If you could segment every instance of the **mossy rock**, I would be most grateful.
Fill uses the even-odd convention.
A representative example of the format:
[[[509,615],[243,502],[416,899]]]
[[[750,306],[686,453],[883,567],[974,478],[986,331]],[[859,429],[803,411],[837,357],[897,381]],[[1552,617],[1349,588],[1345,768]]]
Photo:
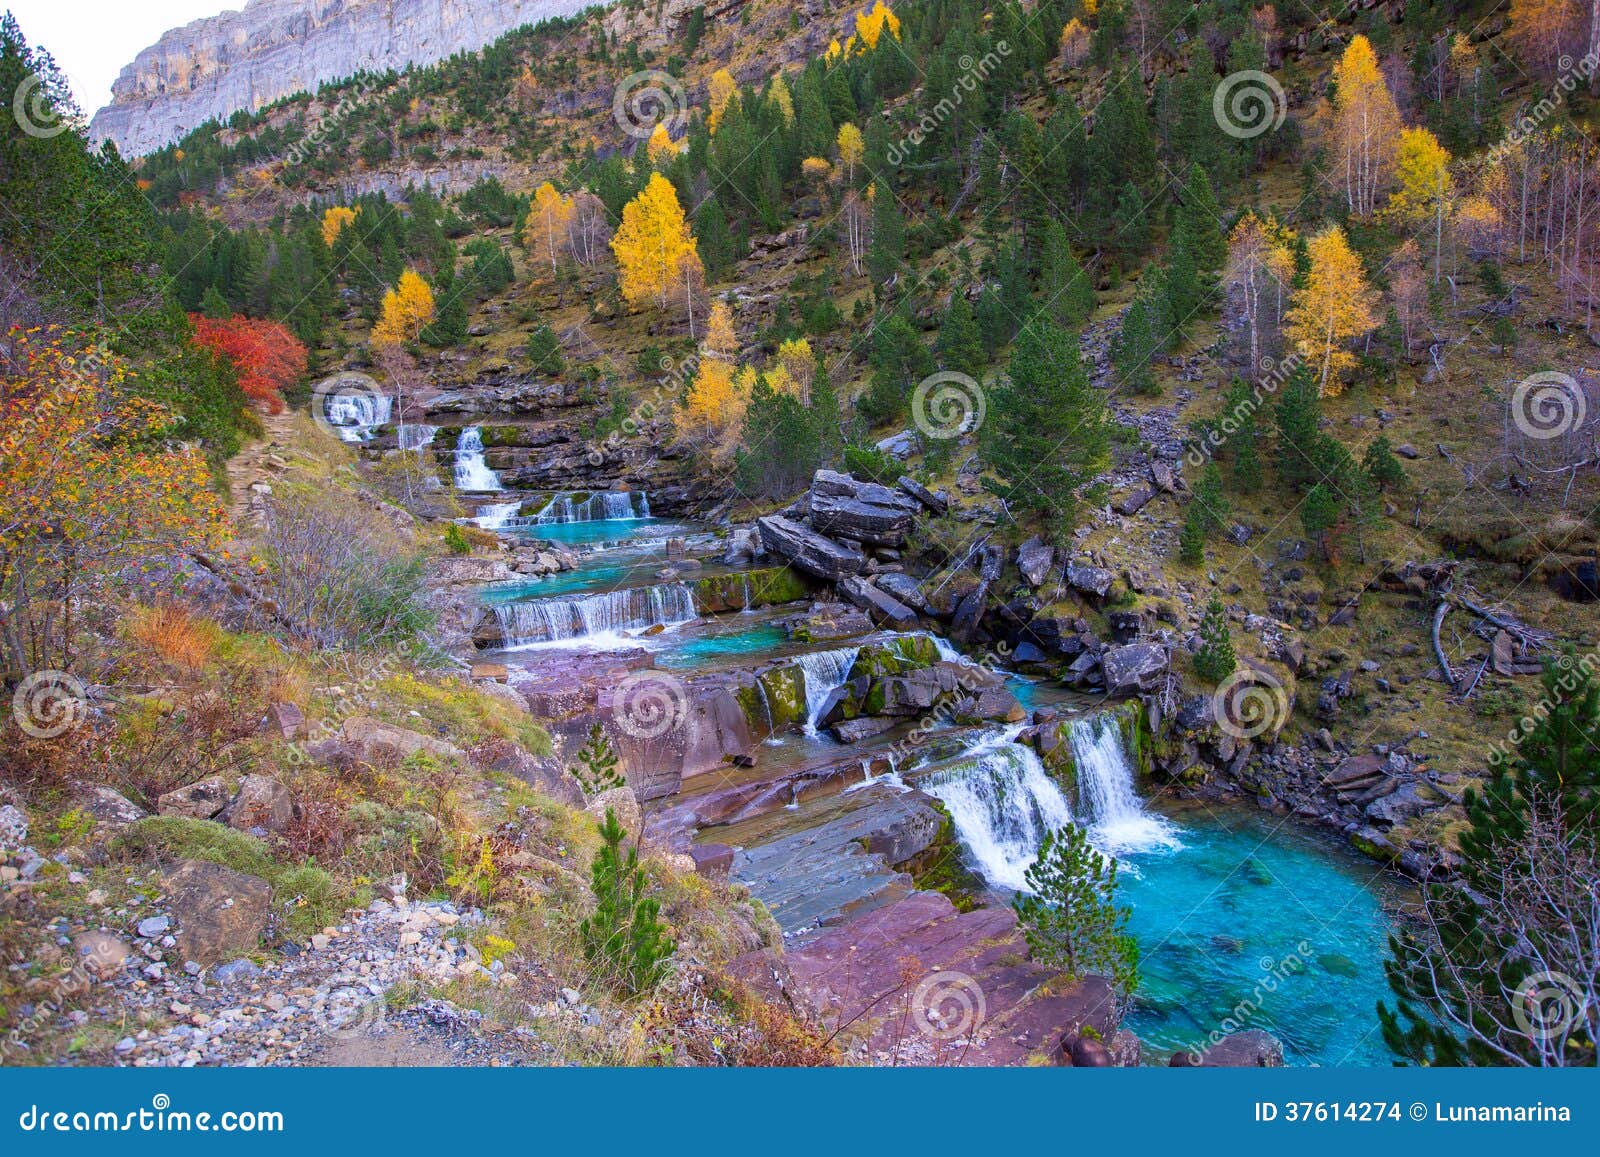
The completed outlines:
[[[763,712],[770,710],[773,728],[804,723],[807,715],[804,677],[801,668],[792,665],[772,668],[761,673],[757,679],[760,689],[765,692],[765,702]]]
[[[851,672],[852,676],[867,675],[875,679],[928,668],[940,662],[938,647],[929,635],[906,635],[879,643],[867,644],[861,648]]]
[[[1070,723],[1063,721],[1048,725],[1053,728],[1054,745],[1046,752],[1041,744],[1040,756],[1042,764],[1069,799],[1077,799],[1077,772],[1075,758],[1070,740]]]
[[[949,898],[959,913],[971,911],[980,905],[986,892],[985,884],[966,865],[953,820],[941,802],[930,799],[930,805],[944,817],[940,829],[933,842],[901,867],[911,875],[917,889],[939,893]]]
[[[696,606],[711,613],[726,610],[776,605],[804,600],[809,597],[811,590],[805,579],[790,567],[774,567],[729,574],[704,576],[694,581],[693,590]]]
[[[1152,771],[1156,744],[1150,727],[1148,713],[1142,701],[1134,699],[1121,704],[1113,711],[1123,738],[1124,747],[1134,767],[1136,779],[1149,777]]]
[[[497,425],[480,427],[482,440],[485,447],[515,447],[521,445],[523,434],[522,427],[510,425]]]

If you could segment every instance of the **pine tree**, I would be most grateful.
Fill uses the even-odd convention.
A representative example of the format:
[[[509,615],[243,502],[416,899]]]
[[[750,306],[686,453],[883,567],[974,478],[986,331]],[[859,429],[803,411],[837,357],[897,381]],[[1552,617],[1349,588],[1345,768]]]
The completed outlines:
[[[875,285],[884,286],[900,269],[904,258],[905,244],[904,223],[892,192],[887,187],[877,187],[872,198],[872,239],[866,257],[867,270]]]
[[[617,755],[602,725],[597,721],[591,725],[585,744],[576,754],[576,764],[569,769],[578,782],[587,798],[592,799],[608,791],[626,786],[626,780],[621,771]]]
[[[558,337],[549,325],[540,325],[530,332],[525,345],[525,351],[530,363],[530,368],[537,372],[554,376],[562,374],[565,370],[565,363]]]
[[[1222,528],[1230,513],[1230,507],[1224,492],[1219,468],[1213,459],[1205,464],[1194,486],[1191,505],[1200,511],[1201,524],[1207,535]]]
[[[987,419],[981,428],[985,457],[1003,481],[993,487],[1010,504],[1041,517],[1062,542],[1075,528],[1081,492],[1109,462],[1109,438],[1104,395],[1090,385],[1075,335],[1037,316],[1022,328],[1010,360],[1008,373],[989,394]]]
[[[1392,934],[1385,972],[1397,1005],[1378,1007],[1384,1039],[1396,1053],[1422,1066],[1595,1066],[1600,1010],[1592,999],[1595,980],[1592,950],[1572,934],[1592,918],[1595,889],[1600,885],[1600,821],[1596,791],[1600,786],[1600,688],[1587,655],[1581,661],[1569,651],[1547,663],[1538,709],[1524,719],[1525,732],[1511,754],[1491,760],[1491,776],[1482,789],[1466,789],[1467,828],[1458,838],[1460,869],[1449,885],[1430,885],[1425,897],[1432,937],[1405,931]],[[1538,1032],[1545,1009],[1518,1008],[1516,1001],[1533,1001],[1524,987],[1542,978],[1562,976],[1574,989],[1554,1012],[1572,1018],[1555,1032]]]
[[[1130,909],[1117,903],[1117,863],[1094,849],[1084,828],[1072,823],[1044,837],[1035,862],[1026,872],[1027,889],[1014,896],[1013,906],[1034,960],[1059,971],[1073,984],[1092,972],[1106,976],[1123,999],[1136,990],[1139,982],[1139,951],[1135,939],[1126,931]]]
[[[958,289],[951,294],[936,343],[936,351],[941,368],[965,374],[975,379],[981,375],[985,362],[983,346],[977,325],[965,293]]]
[[[1277,471],[1280,479],[1296,491],[1304,491],[1317,481],[1313,456],[1320,431],[1321,405],[1315,380],[1308,368],[1301,366],[1294,369],[1285,385],[1275,411],[1277,434]]]
[[[1199,630],[1201,645],[1194,655],[1193,663],[1197,676],[1208,684],[1216,685],[1233,673],[1237,666],[1237,658],[1232,642],[1226,611],[1220,599],[1214,595],[1209,602],[1202,618]]]
[[[668,962],[676,947],[659,918],[660,901],[648,895],[647,875],[639,865],[637,843],[623,852],[622,844],[628,834],[609,807],[598,828],[602,843],[591,868],[591,889],[596,900],[594,913],[583,921],[579,930],[587,960],[605,970],[604,979],[626,994],[637,995],[655,987],[665,975]]]
[[[1380,492],[1404,485],[1406,475],[1386,436],[1381,433],[1368,447],[1362,459],[1362,470]]]
[[[1088,320],[1096,305],[1095,291],[1090,277],[1078,262],[1063,224],[1052,217],[1045,223],[1041,264],[1038,281],[1043,310],[1052,321],[1069,328],[1080,326]]]
[[[1311,487],[1305,495],[1300,510],[1302,525],[1305,532],[1317,545],[1324,558],[1331,558],[1333,553],[1330,536],[1340,520],[1343,506],[1333,488],[1328,484],[1320,482]]]
[[[1118,387],[1141,394],[1153,394],[1159,391],[1151,366],[1156,346],[1149,297],[1141,292],[1125,311],[1121,328],[1112,348],[1112,358]]]
[[[1203,513],[1198,505],[1191,503],[1186,511],[1185,518],[1179,537],[1179,561],[1189,565],[1201,565],[1204,561],[1204,550],[1207,539]]]
[[[1189,242],[1196,267],[1202,274],[1214,274],[1222,268],[1227,256],[1227,244],[1222,227],[1220,210],[1206,169],[1198,164],[1192,164],[1181,195],[1179,217]]]

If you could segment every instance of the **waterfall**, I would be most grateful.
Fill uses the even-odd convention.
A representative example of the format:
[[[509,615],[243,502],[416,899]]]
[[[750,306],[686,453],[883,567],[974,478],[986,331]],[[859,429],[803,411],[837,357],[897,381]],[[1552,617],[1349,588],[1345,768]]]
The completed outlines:
[[[985,880],[995,886],[1020,891],[1026,887],[1025,872],[1034,862],[1043,837],[1073,821],[1069,803],[1032,748],[1013,741],[1021,728],[1011,728],[986,734],[969,752],[961,764],[918,779],[914,786],[939,799],[947,808],[960,838]]]
[[[421,451],[432,444],[438,431],[438,427],[424,424],[402,424],[397,427],[397,444],[399,449],[405,451]]]
[[[1069,736],[1076,766],[1080,810],[1085,813],[1094,845],[1113,857],[1134,852],[1181,847],[1175,827],[1163,818],[1146,812],[1135,788],[1133,770],[1124,750],[1120,727],[1114,715],[1099,714],[1071,720]]]
[[[508,522],[514,518],[521,509],[521,500],[511,502],[483,505],[479,506],[471,521],[481,529],[492,530],[504,528]]]
[[[506,647],[548,642],[594,637],[658,625],[677,625],[697,617],[691,587],[678,583],[565,598],[554,598],[496,605],[494,609]]]
[[[816,735],[819,720],[833,691],[844,684],[859,652],[859,648],[843,648],[801,655],[796,660],[796,665],[801,668],[804,679],[807,713],[807,719],[804,729],[807,735]]]
[[[342,441],[354,443],[369,442],[377,428],[387,423],[391,416],[393,399],[387,396],[362,392],[331,394],[323,399],[323,415],[328,424],[334,427]]]
[[[534,518],[535,524],[559,524],[611,520],[631,520],[651,517],[647,493],[643,491],[605,491],[591,493],[581,499],[575,494],[566,492],[554,495],[549,502]]]
[[[498,476],[484,464],[484,449],[480,427],[473,426],[462,429],[457,443],[454,476],[455,485],[459,490],[474,491],[498,491],[502,489]]]

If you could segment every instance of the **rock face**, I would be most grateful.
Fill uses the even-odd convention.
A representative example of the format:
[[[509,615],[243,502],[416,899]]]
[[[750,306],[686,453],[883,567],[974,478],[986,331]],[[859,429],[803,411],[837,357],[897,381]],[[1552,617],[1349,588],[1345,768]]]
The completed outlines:
[[[112,139],[125,155],[141,155],[172,142],[211,117],[224,121],[236,110],[257,110],[274,100],[367,70],[378,72],[438,61],[460,51],[477,49],[522,25],[577,12],[589,6],[590,0],[497,0],[493,3],[463,3],[458,0],[249,0],[240,11],[230,11],[169,31],[124,69],[112,87],[113,102],[95,115],[90,129],[93,140]]]

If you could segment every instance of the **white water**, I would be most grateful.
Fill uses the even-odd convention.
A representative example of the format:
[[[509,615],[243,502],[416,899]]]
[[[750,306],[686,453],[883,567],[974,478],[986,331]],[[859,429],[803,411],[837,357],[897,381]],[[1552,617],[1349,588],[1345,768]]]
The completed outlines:
[[[516,516],[522,504],[519,500],[510,502],[479,506],[472,520],[479,528],[491,530],[504,528],[508,522]]]
[[[485,492],[502,490],[502,486],[498,477],[484,462],[484,448],[480,429],[474,426],[465,428],[461,431],[455,453],[454,479],[456,487],[461,490]]]
[[[498,605],[493,608],[507,646],[512,647],[582,638],[593,646],[622,638],[621,632],[659,625],[679,625],[697,617],[691,587],[678,583],[565,598],[554,598]]]
[[[323,413],[327,422],[335,427],[341,440],[353,443],[365,442],[371,439],[376,429],[390,421],[393,399],[385,395],[354,392],[346,394],[331,394],[323,400]]]
[[[1118,721],[1107,713],[1072,719],[1068,732],[1076,766],[1080,809],[1089,823],[1092,843],[1104,853],[1119,857],[1126,854],[1182,847],[1175,826],[1165,819],[1147,812],[1135,789],[1133,769],[1125,753]]]
[[[399,449],[419,452],[432,444],[438,431],[438,427],[425,424],[402,424],[397,428],[397,444]]]
[[[803,672],[807,710],[807,720],[803,730],[809,735],[817,735],[817,724],[831,694],[845,682],[859,652],[859,648],[844,648],[811,653],[797,657],[796,662]]]
[[[592,493],[582,499],[571,493],[557,494],[533,519],[534,524],[542,525],[611,520],[630,520],[647,518],[651,515],[647,493],[643,491],[605,491]]]
[[[1036,861],[1039,846],[1048,832],[1058,830],[1073,821],[1071,806],[1032,748],[1014,741],[1020,727],[988,733],[974,745],[961,765],[917,779],[914,786],[944,802],[959,836],[982,875],[991,885],[1014,890],[1026,890],[1025,872]]]

